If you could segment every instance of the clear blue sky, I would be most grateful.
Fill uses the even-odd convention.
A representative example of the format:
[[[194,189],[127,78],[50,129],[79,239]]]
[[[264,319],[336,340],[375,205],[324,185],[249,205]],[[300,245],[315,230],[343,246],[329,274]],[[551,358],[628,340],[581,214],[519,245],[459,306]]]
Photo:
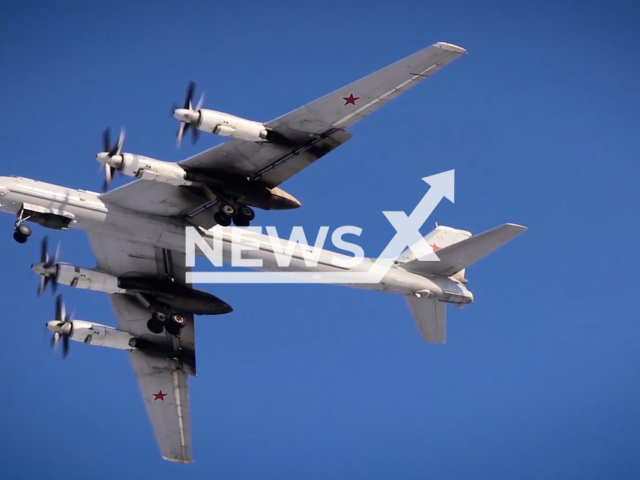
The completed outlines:
[[[183,466],[161,461],[126,354],[75,343],[66,362],[49,350],[45,323],[53,313],[53,298],[35,299],[37,279],[30,271],[42,234],[62,243],[64,261],[92,266],[93,259],[83,231],[51,232],[36,226],[31,242],[22,247],[11,240],[13,217],[1,217],[3,331],[0,460],[5,478],[213,478],[217,479],[640,478],[640,323],[637,312],[640,130],[640,12],[628,2],[473,2],[443,2],[221,2],[83,2],[13,2],[4,6],[0,21],[0,175],[21,175],[78,188],[99,189],[102,180],[95,158],[103,128],[127,125],[126,150],[175,161],[220,141],[207,135],[194,147],[174,148],[175,122],[169,115],[171,102],[182,100],[187,81],[193,78],[207,93],[206,106],[257,120],[271,119],[439,40],[467,47],[469,54],[353,128],[354,139],[284,185],[305,204],[301,210],[259,214],[260,224],[280,227],[358,224],[364,229],[362,243],[368,255],[378,255],[393,233],[381,210],[411,210],[426,190],[420,177],[456,168],[456,205],[442,204],[430,221],[479,232],[506,222],[524,223],[530,231],[467,271],[477,303],[462,310],[450,309],[447,346],[424,344],[401,297],[330,286],[206,286],[236,309],[231,316],[201,319],[197,324],[199,376],[191,382],[195,465]],[[66,288],[62,293],[79,318],[115,325],[106,295]]]

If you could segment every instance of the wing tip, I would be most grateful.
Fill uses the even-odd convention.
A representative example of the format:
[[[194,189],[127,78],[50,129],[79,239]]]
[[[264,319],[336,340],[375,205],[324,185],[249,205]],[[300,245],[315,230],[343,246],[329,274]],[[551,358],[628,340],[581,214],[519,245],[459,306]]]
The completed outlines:
[[[444,42],[438,42],[433,45],[435,46],[442,49],[461,54],[466,54],[467,50],[463,48],[456,45]]]
[[[193,460],[192,459],[188,459],[173,457],[162,456],[163,459],[167,461],[178,463],[188,464],[193,463]]]
[[[521,225],[513,223],[506,223],[505,226],[509,228],[519,232],[520,233],[524,232],[524,231],[528,230],[528,227]]]

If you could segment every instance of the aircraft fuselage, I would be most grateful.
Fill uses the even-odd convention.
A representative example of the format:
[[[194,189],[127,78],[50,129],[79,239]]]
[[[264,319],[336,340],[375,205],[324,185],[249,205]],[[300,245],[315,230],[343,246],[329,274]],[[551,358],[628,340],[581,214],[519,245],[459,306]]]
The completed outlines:
[[[185,253],[185,228],[192,225],[178,218],[164,217],[137,212],[102,200],[99,193],[78,189],[74,189],[21,177],[0,177],[0,211],[16,215],[24,208],[41,211],[55,218],[60,218],[68,220],[62,228],[72,228],[84,230],[88,233],[119,237],[131,241]],[[415,274],[393,266],[379,283],[348,284],[353,287],[408,295],[426,291],[430,292],[437,297],[443,297],[443,284],[452,281],[444,277],[428,277]],[[290,270],[306,270],[305,262],[301,255],[293,255],[289,268],[278,268],[274,252],[266,248],[251,252],[253,258],[261,258],[266,266],[262,269],[271,271]],[[224,252],[224,262],[230,262],[232,254],[230,244],[233,229],[239,227],[222,227],[225,233]],[[347,259],[351,257],[322,249],[321,259],[338,256]],[[357,268],[348,271],[367,271],[373,262],[366,258]],[[322,271],[346,271],[327,262]],[[212,240],[212,232],[202,230],[201,234],[207,240]],[[269,236],[256,234],[256,238],[264,237],[261,242],[267,244]],[[197,248],[196,254],[203,255]],[[470,303],[466,301],[453,303]]]

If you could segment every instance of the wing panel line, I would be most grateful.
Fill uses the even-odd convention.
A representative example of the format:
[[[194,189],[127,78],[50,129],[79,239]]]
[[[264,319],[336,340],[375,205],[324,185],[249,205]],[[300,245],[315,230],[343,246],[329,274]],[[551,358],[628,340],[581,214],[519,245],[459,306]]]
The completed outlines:
[[[176,400],[176,404],[178,419],[179,426],[181,438],[181,446],[182,454],[183,458],[186,458],[186,445],[184,433],[183,417],[182,410],[178,372],[175,369],[172,373],[174,386],[174,391]]]

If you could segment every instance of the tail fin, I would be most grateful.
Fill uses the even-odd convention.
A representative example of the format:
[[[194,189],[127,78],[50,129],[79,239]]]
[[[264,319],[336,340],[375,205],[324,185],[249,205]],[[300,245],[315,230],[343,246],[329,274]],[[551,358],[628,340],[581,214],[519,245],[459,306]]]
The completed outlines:
[[[434,249],[440,261],[421,261],[417,258],[400,265],[407,270],[419,274],[429,274],[447,276],[452,276],[461,272],[466,268],[525,231],[526,227],[514,224],[505,224],[501,226],[475,236],[469,237],[438,250]]]
[[[431,247],[436,252],[449,246],[462,241],[472,236],[470,232],[445,226],[437,226],[434,230],[425,235],[424,239]],[[416,249],[414,244],[413,249],[407,248],[398,259],[398,263],[404,263],[415,260],[432,252],[424,249],[417,249],[417,255],[412,252]]]
[[[435,299],[422,297],[406,296],[406,300],[418,327],[423,337],[427,342],[434,343],[445,343],[446,339],[446,304]]]
[[[429,246],[436,252],[452,245],[458,243],[471,237],[471,233],[467,231],[445,226],[437,226],[434,230],[423,237]],[[417,260],[431,253],[431,251],[426,249],[416,249],[414,244],[413,250],[417,250],[417,255],[413,253],[412,248],[407,248],[398,259],[398,264],[408,263],[412,261]],[[463,281],[465,273],[463,268],[455,277]]]

